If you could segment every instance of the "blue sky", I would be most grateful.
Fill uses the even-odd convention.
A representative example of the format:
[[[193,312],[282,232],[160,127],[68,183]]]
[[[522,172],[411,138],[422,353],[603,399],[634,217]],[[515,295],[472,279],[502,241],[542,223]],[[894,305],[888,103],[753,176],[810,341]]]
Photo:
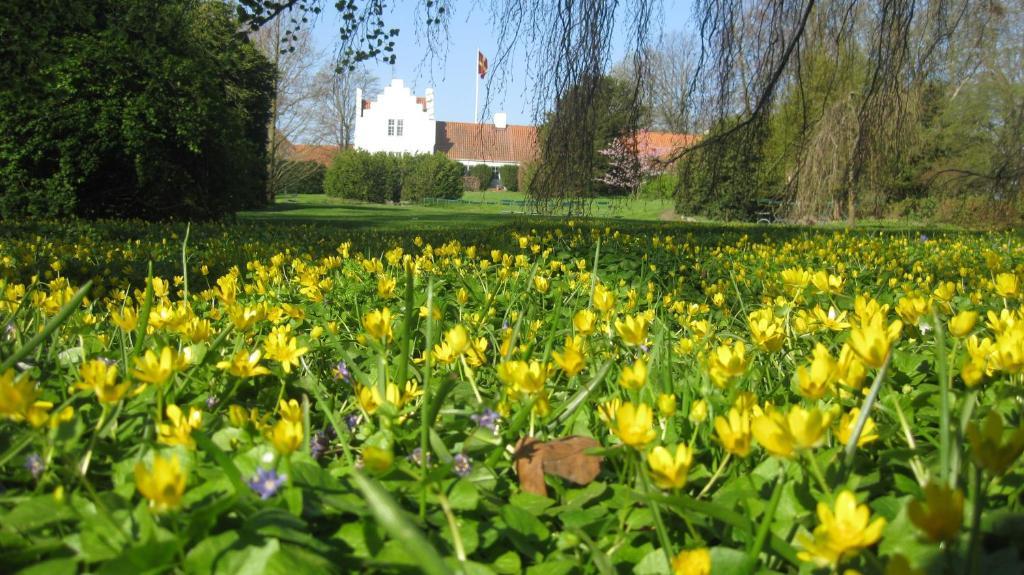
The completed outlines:
[[[396,42],[397,61],[394,66],[371,62],[368,67],[379,77],[382,86],[388,84],[392,78],[400,78],[420,96],[427,87],[435,88],[437,120],[473,121],[476,54],[478,47],[493,64],[498,40],[493,34],[488,7],[481,1],[463,0],[453,2],[454,13],[450,16],[447,54],[432,62],[424,60],[426,41],[416,28],[422,29],[423,15],[412,8],[419,3],[411,0],[396,0],[388,9],[385,21],[401,31]],[[532,124],[534,104],[524,55],[520,49],[511,59],[504,90],[492,85],[487,113],[508,112],[508,122],[514,124]],[[339,16],[329,1],[312,31],[316,46],[326,54],[333,54],[336,44]],[[691,20],[690,0],[663,0],[663,15],[654,20],[666,23],[663,32],[681,29]],[[487,81],[495,77],[489,72],[487,80],[480,81],[480,106],[482,115],[488,88]],[[615,59],[620,59],[626,50],[624,38],[615,43]],[[624,35],[619,27],[616,36]]]

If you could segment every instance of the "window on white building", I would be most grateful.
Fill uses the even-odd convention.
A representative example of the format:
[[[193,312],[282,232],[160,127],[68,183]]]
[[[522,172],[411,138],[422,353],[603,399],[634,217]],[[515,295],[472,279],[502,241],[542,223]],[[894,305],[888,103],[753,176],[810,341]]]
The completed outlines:
[[[394,136],[395,134],[395,120],[393,119],[388,119],[387,124],[387,135],[390,136]]]
[[[400,137],[403,135],[403,125],[404,121],[400,119],[398,120],[397,121],[397,130],[396,135]]]

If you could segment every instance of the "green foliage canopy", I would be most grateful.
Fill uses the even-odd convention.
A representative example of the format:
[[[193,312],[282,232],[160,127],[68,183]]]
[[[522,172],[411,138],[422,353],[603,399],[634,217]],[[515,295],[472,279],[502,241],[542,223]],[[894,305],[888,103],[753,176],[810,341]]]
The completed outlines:
[[[29,216],[140,217],[150,219],[215,217],[264,204],[266,140],[273,81],[273,68],[238,31],[239,24],[227,5],[217,2],[189,2],[182,0],[154,3],[125,0],[77,1],[38,4],[19,0],[0,15],[0,78],[0,159],[0,216],[7,218]],[[31,26],[24,25],[25,13],[34,14]]]

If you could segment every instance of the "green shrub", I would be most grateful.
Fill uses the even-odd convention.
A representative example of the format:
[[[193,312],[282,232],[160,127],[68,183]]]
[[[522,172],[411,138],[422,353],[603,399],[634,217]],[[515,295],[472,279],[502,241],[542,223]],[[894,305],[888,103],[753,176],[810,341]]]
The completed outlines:
[[[639,193],[640,197],[646,199],[664,199],[674,197],[679,185],[679,177],[677,173],[667,172],[658,175],[648,180],[641,185]]]
[[[480,191],[480,183],[479,179],[475,176],[467,176],[462,176],[463,188],[466,191]]]
[[[499,173],[501,184],[509,191],[518,191],[519,187],[519,168],[515,165],[507,165],[499,167]]]
[[[491,181],[493,180],[493,168],[484,164],[478,164],[469,168],[469,174],[476,177],[480,183],[480,189],[485,190],[490,188]]]
[[[282,175],[279,188],[279,194],[324,194],[324,181],[327,168],[315,161],[284,161],[280,169]]]
[[[329,196],[362,201],[366,201],[368,195],[368,167],[371,155],[365,151],[352,149],[347,149],[342,151],[335,157],[326,173],[324,183],[324,193]]]
[[[463,192],[462,171],[460,164],[449,159],[444,154],[437,153],[407,157],[408,167],[402,183],[401,194],[401,200],[408,202],[418,202],[427,197],[436,198],[456,199],[461,198]]]

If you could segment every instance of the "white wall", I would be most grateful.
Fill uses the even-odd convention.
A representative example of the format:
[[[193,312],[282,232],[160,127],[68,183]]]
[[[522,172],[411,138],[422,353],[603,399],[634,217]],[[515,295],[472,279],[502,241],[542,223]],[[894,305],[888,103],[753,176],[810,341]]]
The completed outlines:
[[[433,153],[436,139],[436,123],[434,117],[434,99],[433,90],[428,88],[425,95],[427,102],[425,111],[423,105],[416,102],[416,96],[406,87],[401,79],[393,79],[367,110],[362,109],[361,101],[357,102],[357,113],[354,137],[354,147],[371,152],[379,152],[416,154],[421,153]],[[402,135],[388,135],[388,120],[395,120],[396,133],[399,119],[402,123]]]

